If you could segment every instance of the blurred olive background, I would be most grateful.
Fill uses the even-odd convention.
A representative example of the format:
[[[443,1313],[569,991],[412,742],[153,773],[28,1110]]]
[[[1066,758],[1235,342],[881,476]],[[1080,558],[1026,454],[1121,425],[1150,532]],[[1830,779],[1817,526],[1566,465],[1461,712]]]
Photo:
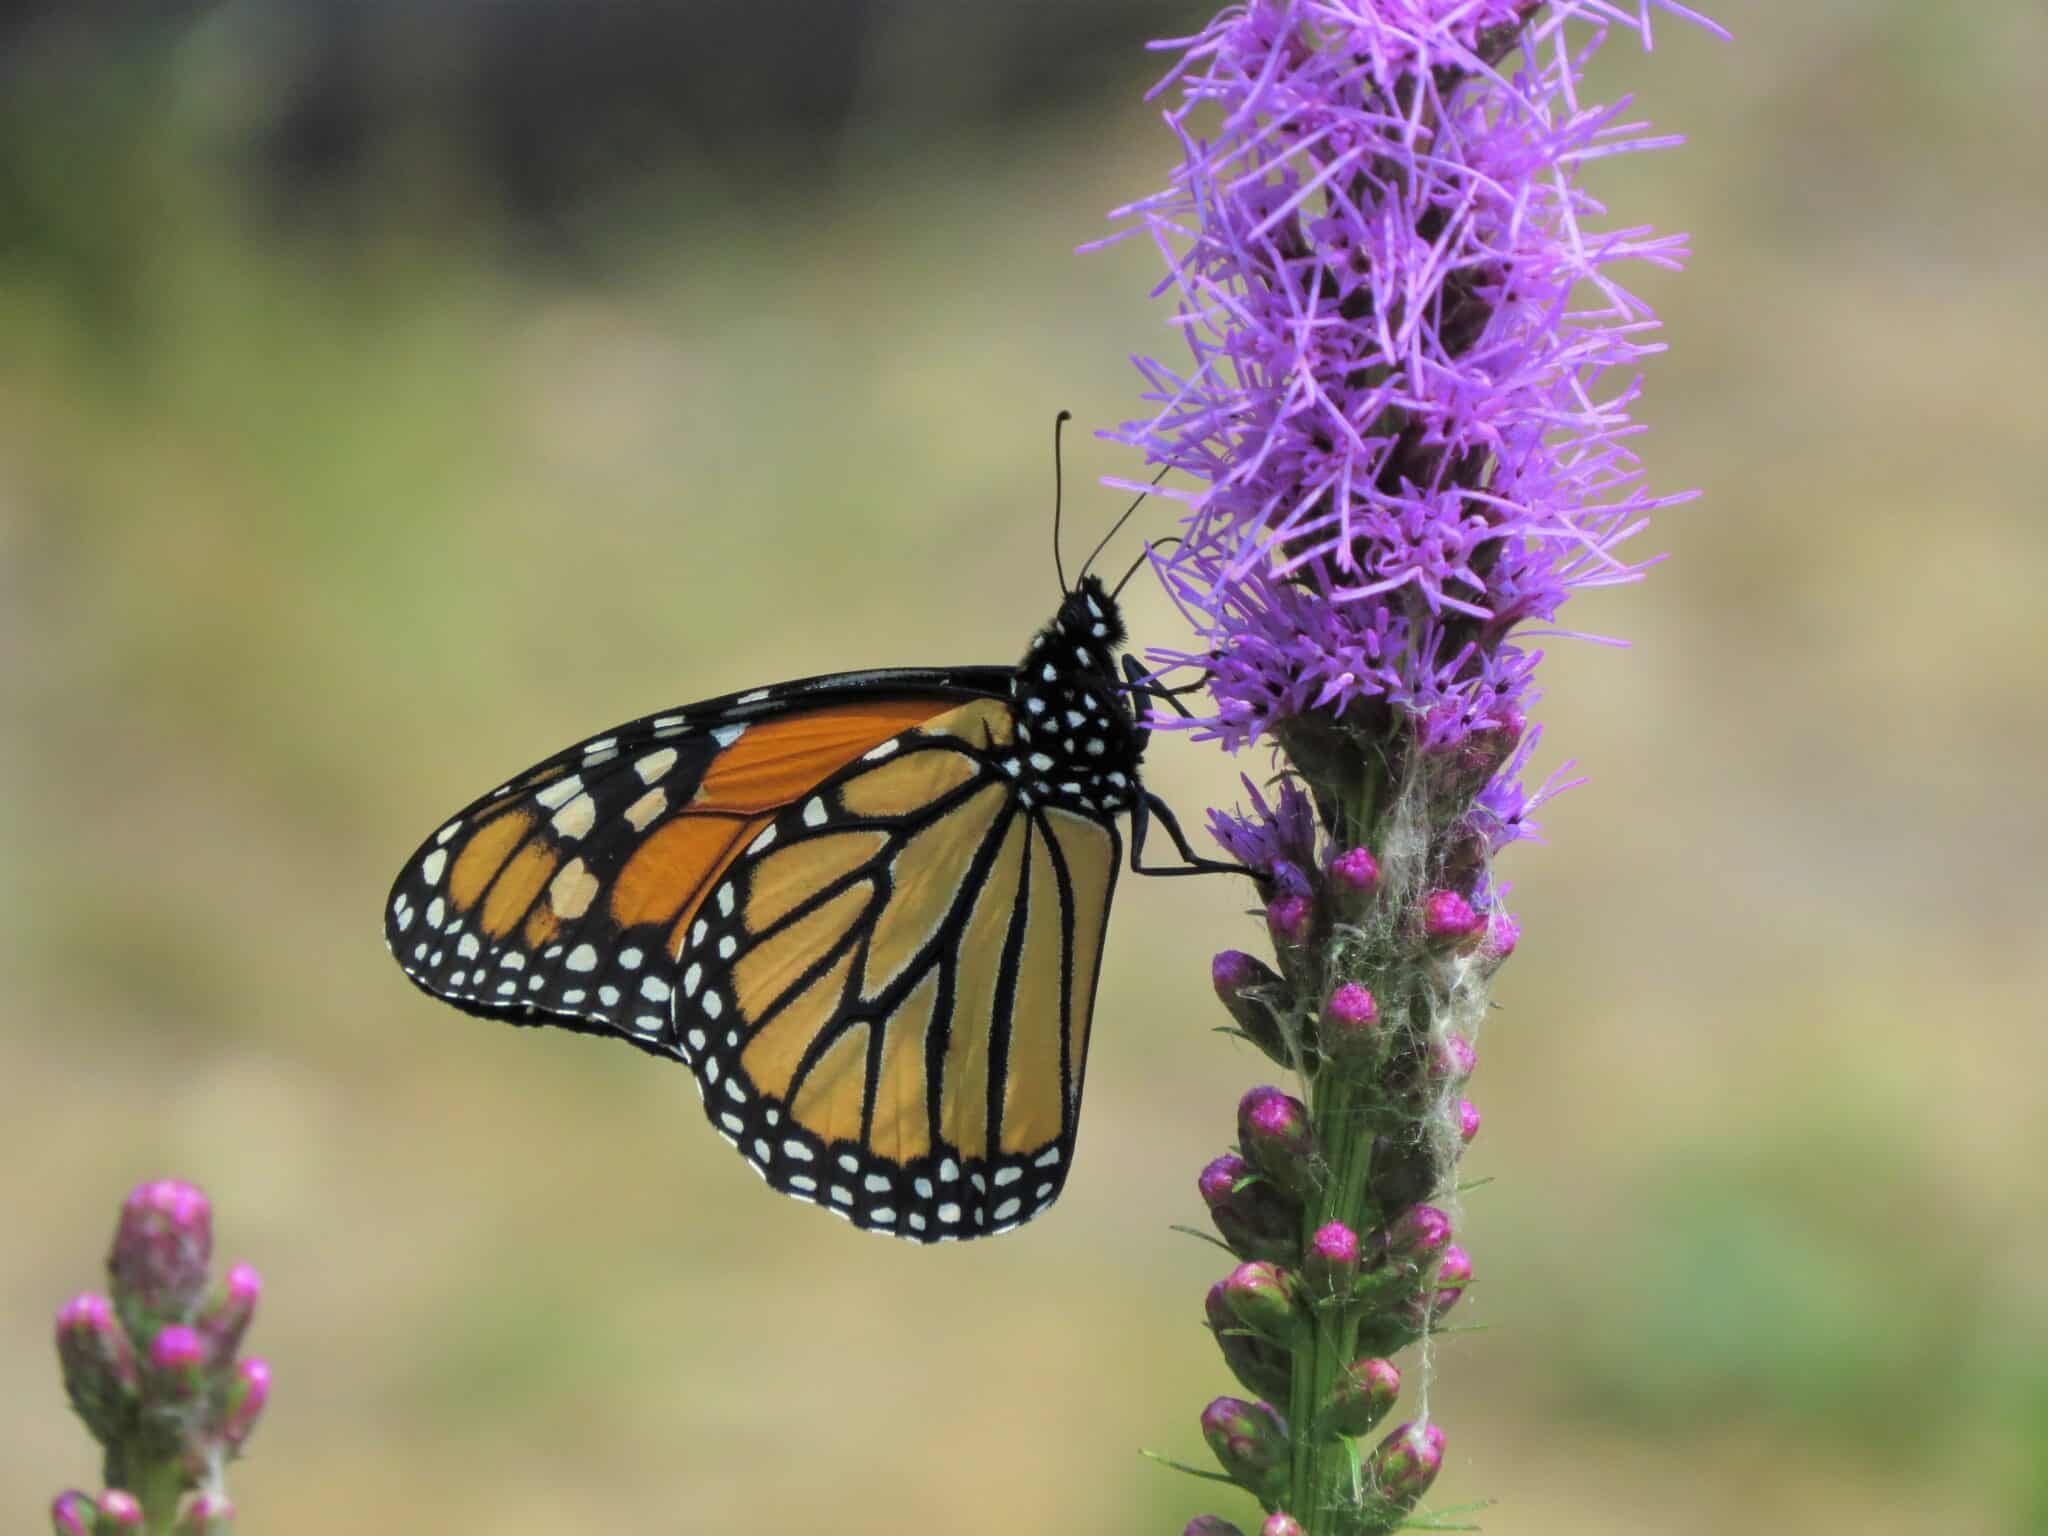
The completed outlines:
[[[420,998],[382,953],[381,903],[396,865],[451,808],[562,742],[641,712],[779,677],[870,663],[1009,660],[1052,606],[1050,420],[1065,405],[1090,429],[1139,413],[1128,353],[1173,354],[1144,246],[1071,254],[1170,164],[1141,41],[1198,26],[1208,8],[1165,0],[964,7],[941,0],[33,5],[0,10],[0,616],[7,960],[0,978],[0,1502],[11,1530],[98,1469],[58,1390],[47,1319],[98,1270],[119,1197],[133,1180],[175,1172],[215,1195],[223,1256],[258,1263],[270,1288],[253,1340],[278,1372],[273,1410],[232,1483],[249,1531],[1167,1531],[1230,1496],[1138,1459],[1141,1446],[1204,1462],[1194,1415],[1228,1381],[1198,1323],[1216,1252],[1172,1231],[1262,1061],[1211,1034],[1208,954],[1259,939],[1228,882],[1126,882],[1109,951],[1079,1167],[1055,1213],[1005,1240],[930,1251],[875,1240],[768,1193],[704,1126],[686,1074],[584,1038],[507,1031]],[[1689,147],[1596,168],[1617,219],[1694,232],[1695,270],[1641,279],[1668,324],[1643,411],[1656,484],[1707,493],[1646,537],[1671,563],[1572,614],[1634,650],[1558,644],[1548,665],[1545,754],[1591,773],[1507,864],[1527,933],[1483,1045],[1467,1239],[1480,1271],[1430,1401],[1453,1447],[1435,1506],[1492,1498],[1497,1533],[2048,1531],[2043,825],[2044,187],[2039,4],[1723,0],[1733,45],[1666,25],[1651,59],[1619,41],[1598,72]],[[1070,437],[1070,549],[1107,526],[1132,459],[1081,431]],[[1263,767],[1170,738],[1155,748],[1159,787],[1191,812]],[[1177,641],[1172,611],[1150,590],[1133,600],[1141,638]],[[1118,569],[1172,514],[1157,502],[1112,547]]]

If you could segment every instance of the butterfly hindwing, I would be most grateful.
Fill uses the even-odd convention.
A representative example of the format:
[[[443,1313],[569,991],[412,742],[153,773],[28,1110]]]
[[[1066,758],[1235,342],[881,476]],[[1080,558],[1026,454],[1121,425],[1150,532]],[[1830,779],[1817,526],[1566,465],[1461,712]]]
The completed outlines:
[[[1005,704],[984,699],[883,743],[759,831],[683,935],[671,1044],[697,1074],[710,1120],[776,1188],[834,1209],[857,1224],[925,1242],[1001,1231],[1039,1213],[1059,1194],[1071,1156],[1103,930],[1121,846],[1112,822],[1030,804],[1006,769],[1015,728]]]

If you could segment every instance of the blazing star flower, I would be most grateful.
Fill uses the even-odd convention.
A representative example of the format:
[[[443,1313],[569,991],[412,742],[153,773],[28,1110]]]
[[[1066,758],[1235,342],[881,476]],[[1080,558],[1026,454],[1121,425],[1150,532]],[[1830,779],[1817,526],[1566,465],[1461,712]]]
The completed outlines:
[[[1273,1404],[1216,1399],[1202,1428],[1225,1472],[1272,1509],[1314,1513],[1311,1529],[1377,1534],[1404,1523],[1443,1463],[1444,1431],[1424,1415],[1368,1450],[1351,1444],[1393,1407],[1402,1376],[1384,1357],[1433,1333],[1472,1271],[1453,1234],[1457,1161],[1479,1121],[1463,1097],[1490,978],[1520,937],[1492,859],[1537,830],[1530,813],[1566,785],[1561,774],[1530,788],[1536,668],[1574,593],[1639,579],[1648,564],[1629,544],[1653,513],[1688,498],[1652,492],[1635,451],[1640,365],[1659,349],[1654,315],[1623,283],[1627,267],[1679,268],[1686,240],[1611,221],[1582,182],[1594,161],[1677,142],[1580,93],[1587,61],[1617,29],[1650,41],[1653,11],[1719,30],[1674,0],[1243,0],[1193,36],[1157,45],[1178,55],[1159,87],[1181,159],[1166,189],[1117,211],[1120,235],[1147,234],[1163,255],[1186,361],[1138,360],[1152,414],[1111,434],[1194,481],[1182,541],[1156,564],[1198,640],[1153,660],[1202,674],[1211,705],[1184,725],[1234,751],[1259,741],[1282,759],[1271,798],[1245,780],[1250,811],[1211,813],[1211,834],[1256,880],[1279,967],[1225,950],[1212,979],[1240,1034],[1307,1079],[1301,1094],[1257,1088],[1240,1105],[1237,1151],[1209,1165],[1199,1188],[1226,1243],[1245,1261],[1211,1292],[1211,1322],[1232,1372]],[[1256,1233],[1243,1207],[1263,1184],[1267,1202],[1297,1218],[1291,1233]]]
[[[195,1536],[227,1531],[233,1512],[222,1485],[226,1463],[239,1453],[266,1402],[271,1372],[261,1359],[235,1357],[260,1295],[261,1279],[248,1264],[234,1264],[218,1286],[208,1290],[213,1212],[204,1192],[182,1181],[160,1180],[135,1187],[123,1207],[107,1262],[111,1295],[79,1294],[56,1317],[56,1346],[67,1392],[82,1421],[102,1448],[110,1487],[93,1506],[79,1491],[62,1493],[52,1505],[52,1523],[58,1533],[148,1528]]]

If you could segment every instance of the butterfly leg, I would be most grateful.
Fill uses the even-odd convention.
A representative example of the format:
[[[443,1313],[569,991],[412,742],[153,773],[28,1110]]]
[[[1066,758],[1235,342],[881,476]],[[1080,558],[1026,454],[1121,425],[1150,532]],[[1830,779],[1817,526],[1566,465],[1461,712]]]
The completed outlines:
[[[1231,874],[1257,878],[1254,871],[1237,863],[1205,859],[1194,853],[1172,809],[1157,795],[1147,792],[1132,807],[1132,837],[1130,853],[1130,867],[1134,873],[1153,876],[1181,876],[1207,874]],[[1145,842],[1150,823],[1156,816],[1186,864],[1179,866],[1147,866],[1142,861]]]

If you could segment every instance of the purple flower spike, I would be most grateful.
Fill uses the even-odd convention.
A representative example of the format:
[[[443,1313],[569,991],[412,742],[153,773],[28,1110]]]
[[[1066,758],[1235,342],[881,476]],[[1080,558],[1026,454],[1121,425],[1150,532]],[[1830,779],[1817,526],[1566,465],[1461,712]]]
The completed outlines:
[[[223,1536],[230,1530],[234,1517],[234,1506],[224,1495],[208,1492],[195,1492],[181,1502],[172,1536]]]
[[[1611,156],[1675,141],[1651,136],[1627,103],[1602,104],[1585,74],[1609,34],[1636,33],[1647,47],[1654,10],[1718,31],[1677,0],[1232,0],[1194,35],[1156,45],[1174,56],[1155,94],[1180,150],[1168,187],[1112,215],[1158,248],[1181,361],[1141,358],[1146,416],[1111,433],[1174,478],[1186,515],[1172,553],[1154,561],[1196,636],[1149,659],[1207,689],[1208,709],[1155,727],[1270,749],[1280,789],[1276,805],[1247,779],[1251,809],[1211,814],[1217,843],[1254,874],[1280,977],[1242,956],[1218,956],[1214,979],[1242,1032],[1265,1043],[1239,1010],[1262,987],[1299,1097],[1264,1088],[1239,1107],[1239,1151],[1296,1210],[1293,1271],[1248,1262],[1210,1296],[1211,1325],[1241,1381],[1282,1380],[1288,1401],[1314,1405],[1290,1446],[1248,1403],[1220,1398],[1203,1417],[1219,1459],[1269,1512],[1379,1536],[1402,1524],[1442,1465],[1443,1434],[1425,1420],[1396,1429],[1369,1457],[1369,1488],[1351,1437],[1392,1412],[1401,1378],[1382,1358],[1422,1337],[1464,1290],[1471,1265],[1430,1201],[1457,1187],[1457,1164],[1479,1116],[1458,1096],[1475,1063],[1471,1039],[1519,931],[1495,859],[1537,829],[1534,813],[1568,786],[1534,774],[1537,644],[1576,634],[1564,605],[1582,591],[1638,580],[1648,566],[1630,543],[1653,515],[1685,498],[1652,493],[1633,419],[1642,362],[1659,348],[1654,315],[1625,287],[1628,269],[1681,267],[1683,239],[1615,218],[1586,182]],[[1202,1195],[1235,1252],[1264,1259],[1235,1213],[1241,1195],[1232,1165],[1211,1164]],[[1295,1536],[1294,1519],[1273,1513],[1259,1536]]]
[[[1484,920],[1477,914],[1464,896],[1449,890],[1437,890],[1426,899],[1423,910],[1423,929],[1430,938],[1448,942],[1464,941],[1484,928]]]
[[[1407,1423],[1394,1430],[1377,1446],[1369,1463],[1370,1476],[1379,1496],[1399,1510],[1411,1509],[1433,1483],[1442,1465],[1445,1437],[1435,1424]]]
[[[1260,1536],[1305,1536],[1304,1528],[1301,1523],[1285,1512],[1275,1512],[1268,1517],[1261,1527]]]
[[[102,1530],[142,1530],[144,1526],[144,1512],[138,1500],[125,1490],[110,1489],[102,1492],[96,1504]]]
[[[1183,1531],[1183,1536],[1245,1536],[1240,1528],[1219,1516],[1211,1515],[1201,1515],[1188,1522]]]
[[[1369,1357],[1354,1361],[1341,1372],[1321,1415],[1321,1424],[1330,1431],[1352,1436],[1368,1434],[1386,1415],[1398,1399],[1401,1386],[1401,1374],[1388,1360]]]
[[[96,1513],[91,1496],[76,1490],[67,1490],[56,1497],[51,1506],[51,1520],[56,1536],[92,1536]]]
[[[1350,1291],[1359,1271],[1361,1246],[1357,1233],[1342,1222],[1329,1222],[1314,1233],[1303,1260],[1303,1273],[1314,1293],[1326,1296],[1344,1295]]]
[[[227,1443],[238,1448],[246,1441],[266,1405],[271,1382],[271,1372],[266,1362],[259,1358],[251,1358],[240,1362],[227,1391],[221,1433]]]
[[[136,1316],[157,1320],[185,1320],[205,1291],[212,1242],[211,1209],[205,1195],[193,1185],[177,1180],[157,1180],[137,1186],[125,1201],[108,1263],[116,1301],[133,1326]]]
[[[1478,1109],[1470,1100],[1461,1100],[1458,1109],[1459,1134],[1463,1143],[1468,1144],[1477,1136],[1483,1119]]]
[[[1298,1200],[1312,1194],[1316,1188],[1315,1147],[1305,1104],[1276,1087],[1252,1088],[1240,1101],[1238,1123],[1240,1143],[1248,1160],[1256,1169]]]

